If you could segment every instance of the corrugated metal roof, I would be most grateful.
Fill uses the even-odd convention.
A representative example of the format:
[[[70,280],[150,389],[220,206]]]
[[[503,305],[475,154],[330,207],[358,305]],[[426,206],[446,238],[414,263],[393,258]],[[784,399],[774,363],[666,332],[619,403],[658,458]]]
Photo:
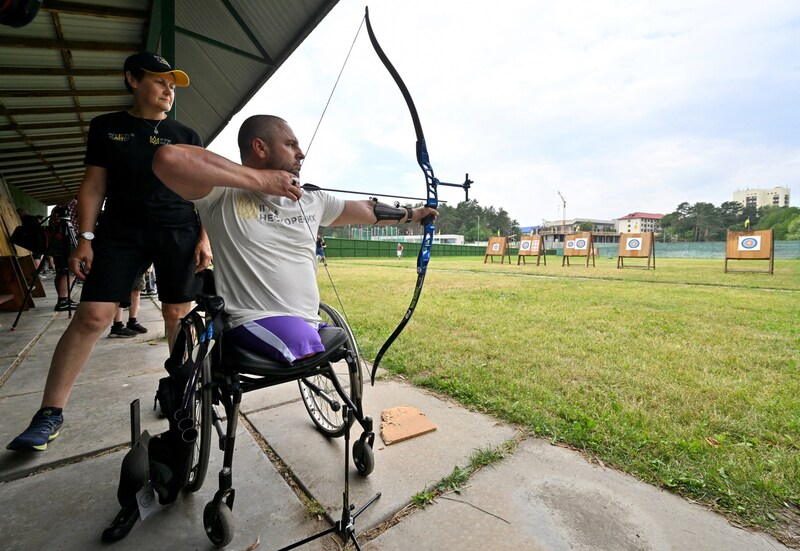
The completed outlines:
[[[128,108],[131,99],[123,84],[122,65],[128,55],[147,48],[149,34],[159,25],[158,10],[154,12],[152,0],[48,0],[33,21],[19,28],[0,26],[0,174],[5,182],[47,205],[76,193],[83,174],[83,158],[89,122],[97,115]],[[205,144],[210,142],[272,75],[327,14],[339,0],[156,0],[175,3],[175,66],[189,73],[192,86],[177,90],[175,117],[199,132]]]

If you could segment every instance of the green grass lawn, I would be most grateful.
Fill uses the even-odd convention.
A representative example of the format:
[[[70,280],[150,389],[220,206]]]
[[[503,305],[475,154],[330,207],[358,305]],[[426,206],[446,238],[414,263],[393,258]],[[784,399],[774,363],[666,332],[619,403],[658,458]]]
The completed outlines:
[[[723,260],[657,259],[657,270],[616,269],[616,259],[597,258],[597,267],[586,267],[573,259],[572,267],[561,267],[561,257],[548,257],[549,266],[483,263],[483,258],[433,257],[422,296],[412,321],[384,358],[381,366],[415,384],[452,396],[465,405],[519,425],[534,434],[579,448],[602,462],[710,506],[743,524],[762,527],[788,543],[800,543],[800,261],[777,260],[774,274],[723,273]],[[403,259],[330,259],[331,274],[365,358],[370,362],[407,309],[416,279],[415,258]],[[323,300],[340,308],[323,269],[319,277]]]

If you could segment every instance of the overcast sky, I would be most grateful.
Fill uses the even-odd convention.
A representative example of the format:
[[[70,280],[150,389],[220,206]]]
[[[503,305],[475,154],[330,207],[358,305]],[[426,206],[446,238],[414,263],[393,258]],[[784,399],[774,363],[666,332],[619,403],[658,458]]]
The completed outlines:
[[[796,206],[800,171],[800,2],[793,0],[534,1],[376,0],[370,4],[370,18],[378,40],[408,86],[419,113],[435,175],[443,182],[462,182],[467,172],[474,183],[469,195],[483,205],[504,209],[524,227],[562,218],[561,192],[567,200],[566,218],[614,219],[635,211],[669,214],[681,201],[720,203],[731,200],[735,189],[784,186],[794,189]],[[403,98],[369,42],[363,27],[302,170],[302,181],[328,187],[425,197],[424,179],[415,159],[413,126]],[[342,0],[209,148],[238,162],[235,138],[242,119],[256,113],[276,114],[290,122],[305,151],[364,14],[364,1]],[[439,197],[454,206],[464,198],[462,190],[440,186]]]

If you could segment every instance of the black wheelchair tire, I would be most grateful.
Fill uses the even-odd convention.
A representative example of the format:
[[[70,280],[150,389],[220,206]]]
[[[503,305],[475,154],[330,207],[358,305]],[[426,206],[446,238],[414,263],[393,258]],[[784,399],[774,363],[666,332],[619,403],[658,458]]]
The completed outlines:
[[[370,445],[366,443],[363,439],[359,439],[354,443],[352,451],[353,462],[358,472],[365,477],[373,472],[375,464],[373,451]]]
[[[225,547],[233,540],[235,525],[233,515],[231,510],[225,502],[220,502],[218,510],[213,500],[204,507],[203,518],[204,528],[209,539],[216,547]]]
[[[208,355],[203,363],[201,375],[195,397],[195,424],[198,431],[198,437],[193,451],[192,462],[186,486],[187,491],[196,492],[201,488],[205,480],[208,468],[213,428],[212,417],[212,387],[210,383],[211,379],[211,359]]]
[[[324,303],[320,303],[320,314],[324,321],[343,329],[347,332],[348,348],[353,356],[353,360],[348,363],[348,381],[345,390],[349,392],[350,399],[357,408],[361,410],[361,399],[363,391],[363,383],[362,362],[355,337],[341,314],[332,307]],[[327,436],[336,438],[344,435],[346,427],[341,414],[341,409],[335,410],[300,379],[298,383],[303,402],[313,422],[318,430]],[[315,385],[327,391],[331,395],[336,395],[329,380],[323,376],[315,376],[311,382]],[[356,419],[352,414],[348,419],[351,426]]]

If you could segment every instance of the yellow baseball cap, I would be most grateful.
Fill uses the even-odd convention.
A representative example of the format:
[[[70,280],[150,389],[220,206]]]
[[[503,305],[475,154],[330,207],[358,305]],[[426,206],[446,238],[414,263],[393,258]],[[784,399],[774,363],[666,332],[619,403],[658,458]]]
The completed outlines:
[[[189,76],[184,72],[177,69],[173,69],[165,58],[157,54],[145,51],[142,51],[128,57],[125,62],[124,67],[125,72],[136,69],[141,69],[147,72],[155,74],[172,74],[175,80],[175,85],[179,87],[184,87],[189,86],[190,82]]]

